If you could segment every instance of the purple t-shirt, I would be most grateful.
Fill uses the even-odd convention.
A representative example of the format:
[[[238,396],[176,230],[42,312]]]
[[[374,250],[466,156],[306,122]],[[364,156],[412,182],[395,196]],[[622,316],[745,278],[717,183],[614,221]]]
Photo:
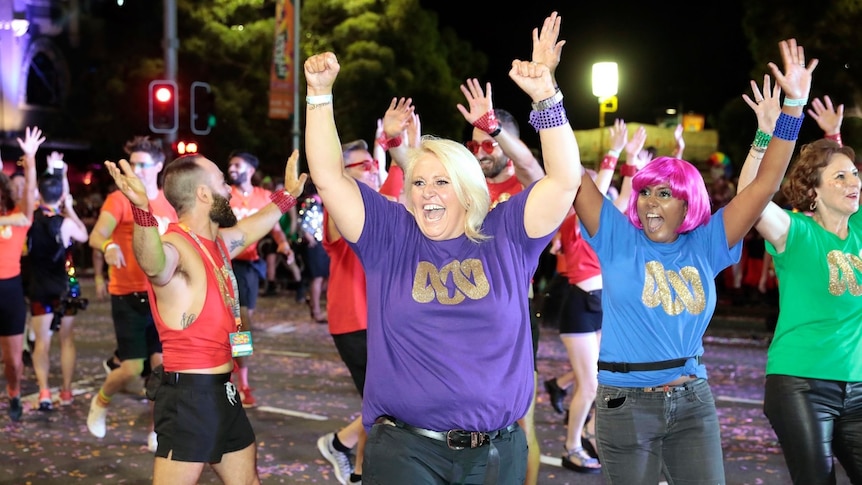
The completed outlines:
[[[524,231],[524,206],[530,188],[494,208],[485,219],[483,233],[492,237],[476,244],[464,236],[445,241],[433,241],[424,236],[412,215],[400,204],[390,201],[359,183],[365,207],[365,226],[357,243],[351,244],[365,267],[368,302],[368,362],[363,404],[363,424],[368,430],[380,415],[390,415],[415,426],[438,431],[457,429],[486,432],[506,427],[525,415],[532,399],[534,371],[528,301],[528,290],[541,253],[554,233],[532,240]]]

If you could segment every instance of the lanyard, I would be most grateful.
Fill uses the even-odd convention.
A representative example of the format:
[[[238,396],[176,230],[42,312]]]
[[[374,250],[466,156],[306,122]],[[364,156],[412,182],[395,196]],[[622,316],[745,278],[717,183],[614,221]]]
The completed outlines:
[[[240,313],[240,305],[237,297],[238,293],[238,285],[233,271],[229,269],[229,261],[218,241],[215,241],[222,259],[222,267],[217,266],[210,252],[198,237],[184,224],[179,224],[179,227],[183,229],[198,245],[213,266],[217,281],[226,307],[231,308],[238,331],[241,329],[242,325]],[[233,297],[227,288],[226,279],[230,280]]]

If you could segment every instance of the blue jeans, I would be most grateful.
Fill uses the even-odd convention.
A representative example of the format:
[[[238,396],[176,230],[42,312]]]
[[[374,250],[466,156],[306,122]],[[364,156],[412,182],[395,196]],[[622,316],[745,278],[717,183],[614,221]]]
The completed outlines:
[[[656,485],[663,473],[669,485],[720,485],[725,483],[719,424],[714,399],[707,381],[703,379],[697,379],[665,392],[647,392],[642,388],[627,388],[599,385],[596,402],[596,426],[598,449],[605,481],[609,484],[630,485]]]

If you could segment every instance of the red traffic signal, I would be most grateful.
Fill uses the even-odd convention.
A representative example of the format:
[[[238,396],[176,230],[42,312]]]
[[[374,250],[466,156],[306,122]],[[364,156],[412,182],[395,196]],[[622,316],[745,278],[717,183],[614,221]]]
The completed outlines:
[[[150,82],[148,94],[149,110],[149,125],[150,129],[153,133],[164,134],[176,133],[178,126],[178,110],[177,85],[175,81],[171,80],[155,80]]]

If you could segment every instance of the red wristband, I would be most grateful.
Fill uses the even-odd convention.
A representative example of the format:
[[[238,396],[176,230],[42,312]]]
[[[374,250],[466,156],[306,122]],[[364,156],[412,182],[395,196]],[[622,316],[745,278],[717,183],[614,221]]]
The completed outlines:
[[[620,172],[623,177],[633,177],[638,171],[637,166],[629,164],[625,164],[621,166]]]
[[[286,191],[281,190],[273,192],[270,196],[270,200],[278,207],[282,214],[286,213],[293,207],[297,204],[297,199]]]
[[[501,127],[493,109],[491,109],[478,119],[472,123],[474,127],[478,128],[493,137],[497,136],[501,132]]]
[[[600,170],[614,170],[619,159],[609,154],[604,156],[600,164]]]
[[[142,227],[158,227],[158,222],[150,211],[141,209],[134,205],[132,205],[131,208],[133,216],[134,223]]]
[[[390,148],[394,148],[400,146],[402,142],[402,137],[399,135],[395,137],[391,138],[386,138],[385,132],[380,135],[376,140],[379,145],[385,150],[389,150]]]
[[[832,140],[839,144],[841,146],[843,146],[842,137],[840,133],[836,133],[838,134],[828,134],[824,135],[824,138]]]

